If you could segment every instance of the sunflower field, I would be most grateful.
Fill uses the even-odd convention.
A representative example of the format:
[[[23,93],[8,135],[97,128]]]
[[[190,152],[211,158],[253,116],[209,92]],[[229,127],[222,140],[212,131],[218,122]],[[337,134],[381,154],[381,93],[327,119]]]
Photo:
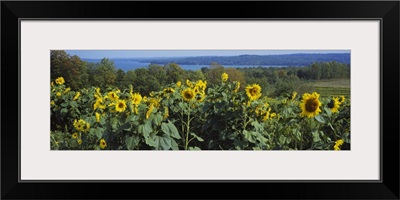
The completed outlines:
[[[227,82],[229,74],[223,73],[219,84],[211,88],[207,86],[207,82],[202,80],[179,82],[166,85],[162,91],[154,91],[147,95],[135,92],[135,85],[125,89],[109,88],[105,91],[95,87],[72,91],[62,76],[51,82],[50,106],[51,114],[50,146],[52,150],[350,150],[350,100],[342,96],[332,96],[322,99],[317,92],[311,93],[298,94],[294,91],[291,97],[270,98],[261,94],[262,88],[257,84],[242,86],[237,81]]]

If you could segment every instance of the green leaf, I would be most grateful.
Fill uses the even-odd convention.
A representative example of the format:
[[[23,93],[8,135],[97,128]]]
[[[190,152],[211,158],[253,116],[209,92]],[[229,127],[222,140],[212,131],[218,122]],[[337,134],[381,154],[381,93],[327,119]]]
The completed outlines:
[[[70,106],[73,108],[78,107],[78,106],[77,102],[73,101],[70,101]]]
[[[327,114],[328,117],[331,117],[332,116],[332,112],[331,109],[325,107],[324,109]]]
[[[194,133],[190,133],[191,135],[195,137],[198,141],[203,142],[204,140],[202,138],[198,136]]]
[[[162,123],[161,128],[164,133],[172,137],[177,139],[181,139],[181,138],[177,129],[174,124],[169,121],[168,123]]]
[[[280,146],[283,146],[285,143],[286,137],[284,135],[280,135],[279,140]]]
[[[126,118],[125,122],[131,122],[136,121],[140,118],[135,114],[132,114]]]
[[[253,137],[252,132],[251,132],[244,130],[243,133],[245,137],[245,140],[246,138],[249,142],[254,143],[255,143],[255,141]]]
[[[159,145],[159,140],[158,136],[154,138],[154,139],[150,137],[145,137],[145,140],[146,144],[152,147],[155,147],[157,150]]]
[[[320,115],[318,115],[314,117],[317,121],[321,123],[325,123],[325,119]]]
[[[158,114],[154,116],[153,121],[155,126],[159,126],[162,120],[163,120],[163,116],[162,116],[159,114]]]
[[[169,150],[171,147],[171,138],[169,136],[165,135],[161,137],[159,136],[155,136],[159,138],[159,146],[164,150]]]
[[[313,138],[313,142],[317,142],[322,141],[320,139],[319,132],[318,131],[314,131],[313,133],[312,131]]]
[[[60,111],[61,114],[64,114],[68,112],[68,109],[66,108],[62,108]]]
[[[194,147],[189,147],[189,150],[202,150],[198,147],[196,146]]]
[[[134,150],[135,148],[139,143],[139,139],[135,136],[127,136],[125,140],[125,143],[128,150]]]
[[[179,149],[178,145],[175,140],[172,139],[171,142],[171,149],[174,150],[179,150]]]
[[[151,126],[151,123],[145,123],[143,129],[143,133],[145,136],[151,134],[149,133],[153,132],[153,130]]]

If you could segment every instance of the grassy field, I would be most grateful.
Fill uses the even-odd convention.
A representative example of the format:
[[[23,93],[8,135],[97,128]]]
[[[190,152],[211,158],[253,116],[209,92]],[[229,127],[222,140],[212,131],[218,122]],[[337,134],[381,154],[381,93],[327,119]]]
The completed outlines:
[[[341,96],[345,96],[346,98],[350,98],[350,79],[336,79],[334,80],[325,80],[317,81],[312,85],[315,87],[317,92],[321,94],[321,97]]]

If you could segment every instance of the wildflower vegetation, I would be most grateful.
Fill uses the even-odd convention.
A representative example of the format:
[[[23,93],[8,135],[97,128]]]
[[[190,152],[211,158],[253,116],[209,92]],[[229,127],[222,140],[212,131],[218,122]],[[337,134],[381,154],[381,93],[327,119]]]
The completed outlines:
[[[349,89],[342,86],[337,86],[348,91],[336,93],[329,89],[329,79],[301,79],[297,74],[317,78],[311,70],[325,76],[340,76],[331,74],[332,69],[347,77],[347,72],[341,71],[342,65],[333,63],[332,65],[321,63],[308,67],[272,69],[268,68],[242,69],[225,68],[214,63],[209,69],[197,71],[185,71],[175,64],[170,64],[163,67],[151,65],[146,69],[138,69],[122,73],[116,70],[112,63],[105,59],[95,67],[83,62],[77,56],[72,57],[60,51],[52,51],[52,63],[50,103],[51,119],[50,141],[52,150],[350,150],[350,102]],[[317,88],[328,88],[324,90],[317,90]],[[329,70],[322,66],[329,66]],[[323,92],[330,91],[329,95]],[[326,74],[327,69],[330,73]]]

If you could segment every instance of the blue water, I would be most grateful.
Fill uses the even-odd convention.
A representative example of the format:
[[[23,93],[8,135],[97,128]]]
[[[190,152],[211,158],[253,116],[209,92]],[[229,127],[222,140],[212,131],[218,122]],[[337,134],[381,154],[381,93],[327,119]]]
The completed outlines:
[[[126,72],[129,70],[133,70],[139,68],[147,67],[150,63],[143,63],[131,60],[113,60],[115,65],[117,69],[121,69],[125,71]],[[182,68],[186,70],[198,70],[202,68],[203,67],[209,67],[209,65],[178,65]],[[224,67],[229,68],[234,68],[253,67],[259,67],[259,65],[255,66],[256,65],[223,65]],[[101,59],[81,59],[87,62],[89,62],[96,63],[101,61]],[[287,66],[273,65],[261,65],[261,67],[285,67]],[[158,64],[162,66],[165,64]]]

